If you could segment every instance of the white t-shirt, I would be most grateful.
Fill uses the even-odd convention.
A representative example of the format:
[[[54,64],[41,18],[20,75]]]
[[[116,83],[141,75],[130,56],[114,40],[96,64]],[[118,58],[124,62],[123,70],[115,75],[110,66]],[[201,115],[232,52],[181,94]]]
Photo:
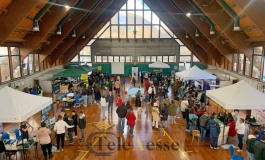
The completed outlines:
[[[245,124],[244,123],[240,123],[239,120],[236,124],[236,128],[235,128],[237,132],[237,134],[239,134],[244,135],[245,133]]]
[[[181,111],[184,112],[186,111],[184,110],[188,107],[189,103],[188,100],[182,100],[181,103],[180,107],[181,105]]]

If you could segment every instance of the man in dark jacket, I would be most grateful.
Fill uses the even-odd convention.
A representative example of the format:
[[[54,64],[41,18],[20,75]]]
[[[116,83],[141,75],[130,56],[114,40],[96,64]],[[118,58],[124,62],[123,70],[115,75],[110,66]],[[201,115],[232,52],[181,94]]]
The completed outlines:
[[[73,128],[75,135],[73,138],[77,138],[77,131],[78,119],[78,115],[77,115],[75,110],[73,110],[72,113],[72,118],[74,122],[74,128]]]
[[[118,119],[118,123],[119,131],[122,135],[124,132],[124,127],[125,119],[127,112],[127,108],[124,104],[123,102],[122,106],[118,107],[116,111],[116,114],[117,112],[119,118]]]
[[[200,126],[200,134],[201,132],[200,139],[201,141],[205,141],[206,133],[206,129],[209,119],[208,114],[207,116],[207,112],[203,112],[205,113],[199,118]]]
[[[252,160],[256,159],[254,157],[254,145],[256,141],[256,137],[257,137],[259,133],[258,131],[254,131],[254,132],[253,134],[249,134],[246,142],[247,146],[247,150],[246,148],[247,152],[248,160]]]
[[[256,141],[254,144],[254,154],[255,160],[264,160],[265,158],[265,135],[262,136],[260,141]]]
[[[114,97],[111,91],[109,91],[109,93],[106,98],[106,100],[108,103],[108,113],[111,113],[112,114],[113,105],[114,99]]]
[[[214,149],[220,149],[217,146],[218,141],[218,137],[220,133],[220,127],[214,119],[214,118],[213,114],[210,118],[209,122],[208,123],[207,128],[210,132],[210,147]]]
[[[69,140],[68,144],[73,144],[73,138],[72,133],[74,130],[74,128],[68,128],[68,134]],[[74,123],[73,119],[69,116],[68,118],[68,122],[67,122],[69,126],[73,126],[74,124]]]
[[[79,113],[79,118],[78,125],[81,131],[81,133],[82,137],[78,140],[83,141],[84,141],[84,130],[86,126],[86,120],[85,115],[81,110]]]

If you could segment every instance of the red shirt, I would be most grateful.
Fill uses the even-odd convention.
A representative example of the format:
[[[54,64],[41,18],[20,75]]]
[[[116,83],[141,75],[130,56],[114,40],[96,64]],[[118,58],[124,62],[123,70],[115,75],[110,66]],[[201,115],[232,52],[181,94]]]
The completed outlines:
[[[146,87],[150,86],[149,80],[148,82],[147,80],[144,84],[145,88]]]
[[[136,117],[134,113],[127,113],[126,116],[127,122],[128,120],[128,125],[130,126],[134,126],[135,124]]]
[[[232,137],[236,135],[236,133],[237,133],[235,128],[236,126],[234,121],[232,121],[227,124],[231,127],[229,127],[228,136],[232,136]]]
[[[116,106],[119,107],[122,105],[122,100],[123,99],[119,98],[116,103]]]

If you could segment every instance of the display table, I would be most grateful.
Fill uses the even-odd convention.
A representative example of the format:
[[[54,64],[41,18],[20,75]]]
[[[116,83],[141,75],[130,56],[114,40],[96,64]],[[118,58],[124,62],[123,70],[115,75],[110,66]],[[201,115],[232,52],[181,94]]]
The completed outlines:
[[[219,119],[215,118],[214,120],[217,122],[220,127],[220,133],[218,139],[218,143],[217,145],[219,146],[223,144],[226,144],[227,142],[228,133],[229,129],[229,126],[225,126],[225,129],[224,126],[223,121],[222,123]]]

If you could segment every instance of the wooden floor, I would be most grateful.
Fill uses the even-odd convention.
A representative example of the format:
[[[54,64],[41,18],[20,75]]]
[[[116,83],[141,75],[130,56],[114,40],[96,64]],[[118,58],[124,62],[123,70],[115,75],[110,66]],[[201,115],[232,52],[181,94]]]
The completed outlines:
[[[125,127],[125,131],[123,135],[119,134],[117,130],[118,117],[115,111],[116,107],[114,106],[113,115],[109,114],[106,120],[102,120],[101,108],[95,104],[91,104],[84,108],[85,107],[80,108],[86,113],[87,126],[85,130],[85,135],[86,139],[84,142],[80,142],[76,138],[73,145],[68,145],[65,140],[66,145],[63,152],[54,153],[54,160],[79,160],[92,159],[101,160],[105,159],[118,160],[130,160],[151,159],[168,160],[172,159],[181,160],[230,160],[230,155],[229,150],[225,150],[221,148],[217,150],[210,149],[209,142],[201,142],[198,144],[196,139],[191,145],[191,137],[189,133],[185,131],[185,121],[182,119],[177,119],[177,124],[173,125],[169,124],[165,130],[161,128],[157,131],[152,130],[150,107],[148,103],[144,105],[142,114],[137,116],[136,125],[134,131],[134,138],[127,135],[127,126]],[[28,120],[34,126],[39,126],[40,116],[41,115],[37,114]],[[4,127],[10,129],[17,126],[15,125],[5,124]],[[41,150],[39,148],[39,158],[37,159],[43,159]],[[245,147],[243,152],[239,154],[246,158]],[[210,108],[211,112],[217,108]],[[55,139],[53,139],[53,144],[56,144]],[[126,84],[126,88],[128,88],[130,84]],[[80,133],[78,129],[78,135],[80,138]],[[136,107],[134,111],[136,112]]]

